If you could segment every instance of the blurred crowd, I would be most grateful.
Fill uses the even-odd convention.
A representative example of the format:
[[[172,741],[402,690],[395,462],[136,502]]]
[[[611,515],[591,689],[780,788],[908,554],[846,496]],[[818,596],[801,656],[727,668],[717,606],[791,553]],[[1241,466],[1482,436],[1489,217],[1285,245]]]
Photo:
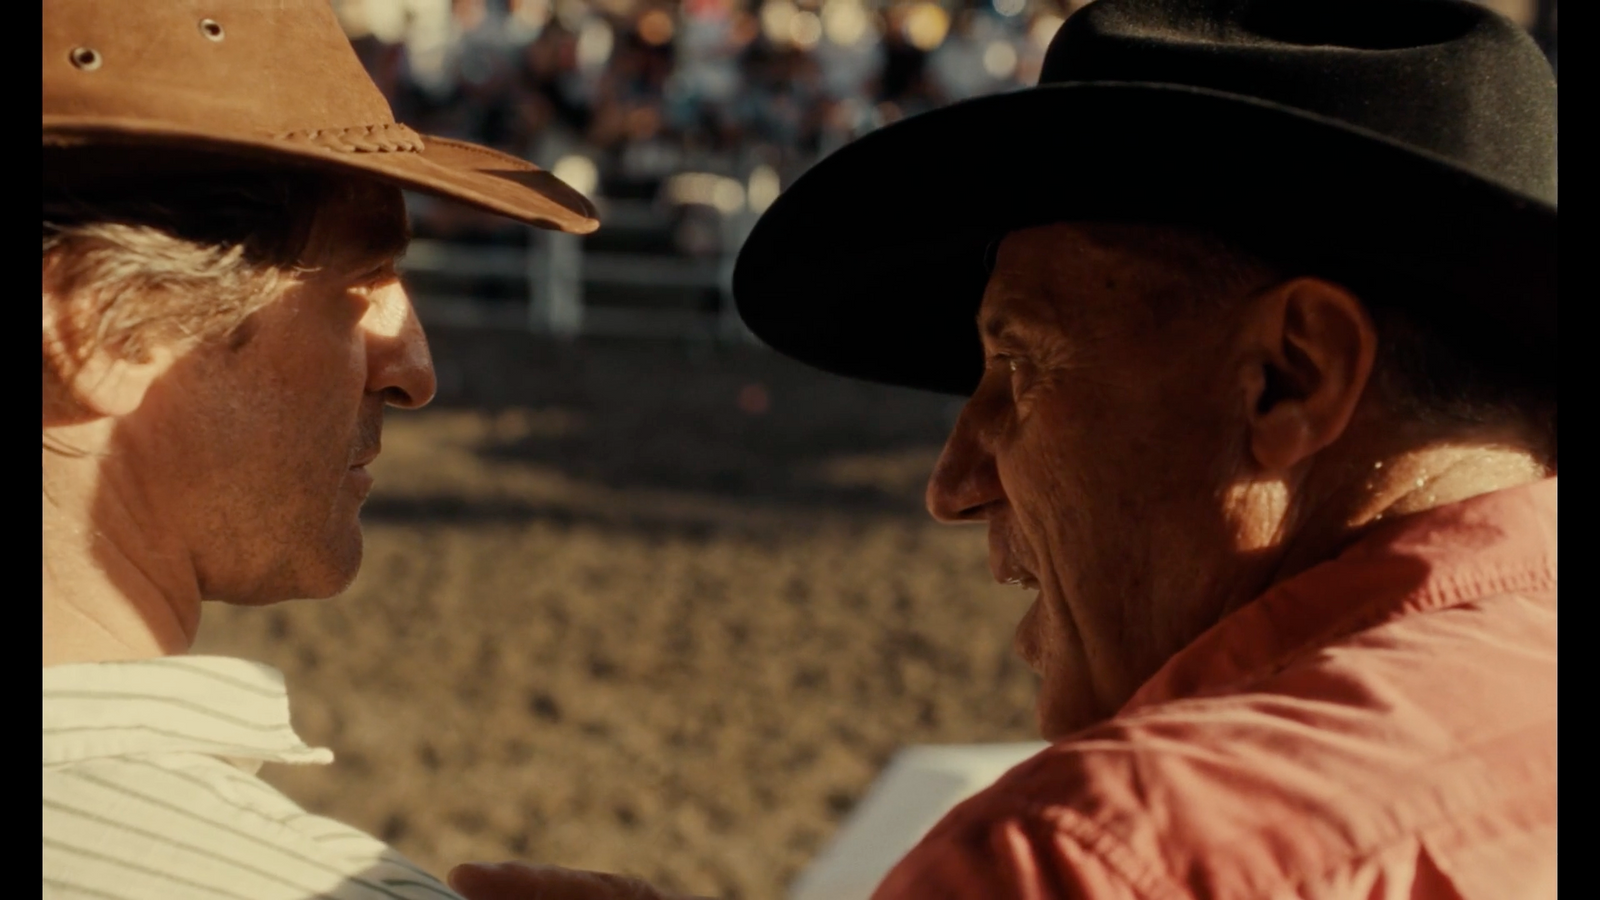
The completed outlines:
[[[354,45],[402,120],[428,133],[476,140],[550,168],[593,197],[654,199],[669,174],[704,172],[748,187],[748,203],[757,211],[812,161],[875,127],[938,105],[1035,83],[1045,46],[1076,3],[1055,0],[688,0],[336,0],[335,6]]]
[[[758,212],[813,161],[878,126],[939,105],[1035,83],[1046,46],[1063,20],[1088,0],[332,0],[351,40],[400,119],[428,133],[470,139],[537,162],[594,198],[654,200],[675,189],[686,202],[728,213],[737,209]],[[451,207],[421,202],[415,216],[419,235],[448,236],[510,226]],[[1524,23],[1554,55],[1554,0],[1479,0]]]

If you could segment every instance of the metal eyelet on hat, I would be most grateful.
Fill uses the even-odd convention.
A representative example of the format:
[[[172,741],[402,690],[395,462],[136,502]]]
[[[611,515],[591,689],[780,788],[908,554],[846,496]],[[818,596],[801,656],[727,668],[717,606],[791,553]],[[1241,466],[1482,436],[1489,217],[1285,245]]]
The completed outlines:
[[[69,54],[69,61],[77,68],[84,71],[92,71],[97,69],[102,65],[103,59],[99,52],[89,47],[75,47]]]
[[[208,18],[200,21],[199,28],[201,34],[209,40],[216,42],[221,42],[224,38],[224,30],[221,24],[214,20]]]

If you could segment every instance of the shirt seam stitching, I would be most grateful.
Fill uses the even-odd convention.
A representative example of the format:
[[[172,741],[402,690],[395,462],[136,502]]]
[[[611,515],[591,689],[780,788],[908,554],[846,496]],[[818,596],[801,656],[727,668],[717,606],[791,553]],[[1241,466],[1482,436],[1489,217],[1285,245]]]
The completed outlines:
[[[1476,600],[1518,596],[1557,588],[1557,578],[1548,572],[1529,569],[1494,577],[1482,576],[1468,585],[1461,576],[1441,577],[1428,586],[1400,595],[1381,612],[1368,612],[1350,618],[1349,624],[1337,626],[1325,637],[1290,649],[1233,680],[1208,686],[1200,693],[1161,697],[1147,702],[1116,718],[1134,720],[1166,703],[1189,699],[1202,699],[1239,693],[1282,672],[1297,662],[1342,640],[1410,615],[1424,615],[1448,610]],[[1436,597],[1446,602],[1394,618],[1395,609],[1414,602]]]
[[[1184,898],[1190,896],[1171,876],[1162,865],[1153,865],[1120,838],[1080,811],[1069,806],[1039,803],[1031,805],[1027,810],[1052,825],[1055,833],[1070,838],[1089,855],[1101,861],[1140,896],[1152,900],[1159,898]],[[1108,849],[1114,851],[1114,855],[1106,853]]]

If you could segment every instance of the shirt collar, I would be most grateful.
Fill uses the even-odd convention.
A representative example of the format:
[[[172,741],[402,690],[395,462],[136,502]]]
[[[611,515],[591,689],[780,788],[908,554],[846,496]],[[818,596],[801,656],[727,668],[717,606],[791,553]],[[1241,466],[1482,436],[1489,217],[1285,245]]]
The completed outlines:
[[[306,745],[291,727],[287,694],[281,673],[269,667],[243,660],[219,657],[179,656],[137,661],[69,664],[42,669],[44,767],[61,766],[91,759],[189,751],[227,758],[253,772],[262,762],[331,763],[331,751]]]
[[[1374,529],[1336,557],[1280,583],[1218,623],[1166,663],[1120,711],[1125,714],[1153,703],[1220,692],[1278,670],[1305,650],[1398,618],[1453,606],[1492,594],[1554,590],[1557,577],[1557,478],[1486,494],[1389,522]]]

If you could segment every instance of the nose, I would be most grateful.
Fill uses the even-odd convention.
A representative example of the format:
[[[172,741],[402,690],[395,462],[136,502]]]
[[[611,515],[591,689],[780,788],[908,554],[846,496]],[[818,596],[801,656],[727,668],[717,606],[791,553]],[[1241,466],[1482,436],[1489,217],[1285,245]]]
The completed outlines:
[[[411,410],[424,406],[434,398],[437,385],[435,372],[425,334],[407,294],[398,281],[375,290],[362,322],[368,345],[368,392],[384,395],[386,404]]]
[[[926,507],[934,519],[945,524],[985,520],[992,505],[1005,499],[992,449],[983,429],[984,405],[980,394],[965,405],[930,477],[925,496]]]

